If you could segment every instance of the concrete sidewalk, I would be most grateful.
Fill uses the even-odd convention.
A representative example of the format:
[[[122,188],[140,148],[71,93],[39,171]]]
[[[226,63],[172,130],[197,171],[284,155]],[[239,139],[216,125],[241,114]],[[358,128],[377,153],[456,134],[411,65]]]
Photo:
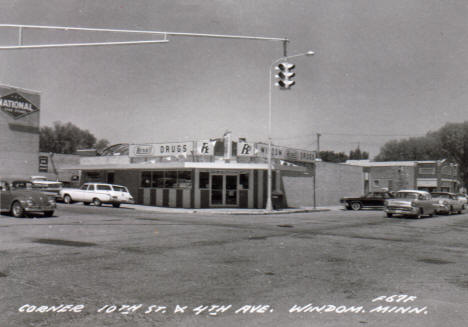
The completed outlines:
[[[149,206],[134,204],[125,204],[121,207],[130,208],[136,210],[151,212],[166,213],[175,213],[198,214],[215,214],[238,215],[260,215],[283,214],[299,213],[314,212],[321,212],[333,210],[341,210],[343,206],[316,207],[318,208],[309,207],[295,208],[291,208],[276,210],[270,212],[263,209],[253,209],[231,208],[219,208],[195,209],[173,208],[163,207]]]

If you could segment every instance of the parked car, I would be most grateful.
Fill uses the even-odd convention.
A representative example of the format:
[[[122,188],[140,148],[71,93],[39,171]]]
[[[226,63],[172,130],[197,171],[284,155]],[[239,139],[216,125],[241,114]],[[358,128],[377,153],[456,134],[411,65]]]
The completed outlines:
[[[395,198],[386,200],[385,202],[384,209],[387,217],[392,217],[393,215],[414,216],[412,217],[420,218],[425,215],[429,216],[433,216],[435,212],[434,200],[432,198],[430,193],[425,191],[415,190],[402,190],[395,193]]]
[[[351,210],[359,210],[363,208],[383,208],[385,200],[389,199],[394,197],[392,193],[387,191],[379,191],[375,192],[370,192],[364,196],[358,197],[346,197],[339,200],[344,205],[346,209]]]
[[[458,200],[462,203],[463,207],[464,210],[467,205],[468,199],[468,198],[466,194],[465,194],[460,193],[456,194]]]
[[[134,203],[134,200],[128,190],[125,186],[101,183],[84,183],[79,189],[63,188],[60,192],[60,196],[66,204],[70,204],[74,202],[82,202],[86,205],[92,203],[97,206],[101,206],[103,203],[107,204],[111,204],[115,207],[119,207],[123,203]]]
[[[464,208],[463,202],[459,200],[456,194],[451,193],[447,192],[432,192],[431,195],[435,202],[434,204],[436,213],[438,214],[442,213],[444,214],[461,213]]]
[[[59,193],[63,186],[61,182],[57,181],[52,181],[43,176],[31,176],[31,181],[34,188],[37,188],[47,194],[50,195],[57,197],[59,196]]]
[[[8,213],[15,217],[22,217],[28,213],[41,213],[46,217],[51,217],[56,209],[56,205],[55,198],[47,195],[34,188],[31,182],[26,180],[10,180],[2,179],[0,182],[0,211],[3,213]]]

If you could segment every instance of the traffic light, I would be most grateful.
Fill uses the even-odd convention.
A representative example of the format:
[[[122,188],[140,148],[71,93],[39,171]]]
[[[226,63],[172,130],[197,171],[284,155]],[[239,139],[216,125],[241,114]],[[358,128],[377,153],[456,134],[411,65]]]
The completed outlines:
[[[287,90],[285,89],[289,89],[296,83],[293,79],[294,75],[295,77],[295,72],[293,72],[295,65],[291,63],[287,62],[283,62],[278,65],[275,69],[279,71],[275,77],[279,79],[278,80],[276,84],[277,85],[282,89]]]

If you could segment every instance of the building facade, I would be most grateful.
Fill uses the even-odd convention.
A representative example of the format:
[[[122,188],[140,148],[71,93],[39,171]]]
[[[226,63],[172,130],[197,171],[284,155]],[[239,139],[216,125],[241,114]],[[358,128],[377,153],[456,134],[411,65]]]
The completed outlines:
[[[382,190],[397,191],[403,189],[410,189],[425,190],[431,192],[437,191],[454,192],[458,192],[461,186],[458,175],[458,165],[445,160],[421,161],[402,161],[380,162],[372,162],[367,160],[355,161],[348,161],[347,164],[363,167],[364,177],[364,192],[372,192]]]
[[[102,156],[80,158],[80,165],[68,168],[81,170],[81,182],[104,182],[125,185],[139,204],[167,207],[192,208],[265,208],[267,196],[268,174],[268,145],[264,143],[250,143],[242,139],[233,141],[229,132],[224,137],[209,140],[177,142],[115,145],[105,150]],[[315,162],[315,152],[272,145],[272,190],[274,197],[274,204],[278,207],[325,205],[327,201],[335,203],[349,190],[354,190],[362,179],[362,170],[346,165],[330,165]],[[349,187],[345,188],[339,185],[344,180]],[[326,172],[323,176],[320,171]]]
[[[8,177],[11,176],[30,176],[38,171],[39,165],[38,155],[39,151],[39,132],[40,110],[40,94],[37,92],[9,86],[0,85],[0,176]]]

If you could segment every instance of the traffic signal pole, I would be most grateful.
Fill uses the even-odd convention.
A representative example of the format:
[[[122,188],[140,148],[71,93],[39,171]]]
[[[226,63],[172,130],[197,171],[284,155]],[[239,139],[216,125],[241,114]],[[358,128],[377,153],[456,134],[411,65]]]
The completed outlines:
[[[267,202],[265,207],[266,211],[273,211],[272,202],[272,83],[272,71],[274,66],[279,62],[302,56],[311,56],[315,54],[312,50],[307,52],[289,56],[285,56],[277,59],[273,61],[269,68],[269,91],[268,114],[268,162],[267,185]],[[284,49],[284,53],[286,53],[286,49],[287,39],[283,43]]]

